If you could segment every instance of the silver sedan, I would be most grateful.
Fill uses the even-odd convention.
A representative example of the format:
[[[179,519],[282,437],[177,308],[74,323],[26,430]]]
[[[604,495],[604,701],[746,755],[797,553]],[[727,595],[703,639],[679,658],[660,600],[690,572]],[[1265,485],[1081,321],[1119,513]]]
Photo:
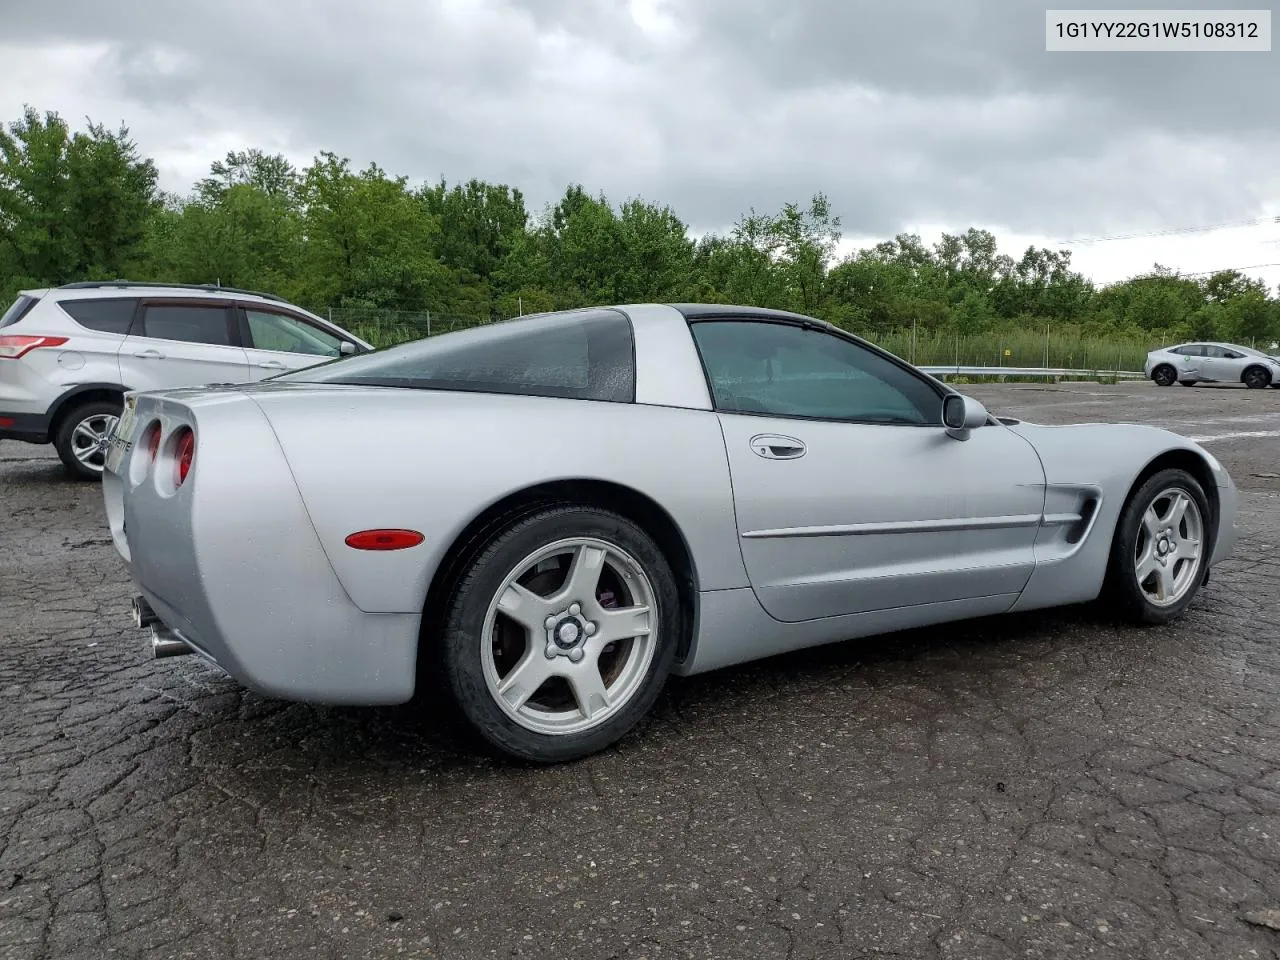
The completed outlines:
[[[103,487],[110,533],[136,584],[135,623],[150,628],[154,654],[195,654],[269,696],[331,704],[389,704],[435,694],[451,702],[486,744],[512,756],[547,762],[583,756],[616,742],[649,712],[669,674],[694,674],[809,646],[956,620],[1104,599],[1135,624],[1165,624],[1180,616],[1236,541],[1236,487],[1214,456],[1184,437],[1143,425],[1044,426],[991,416],[982,405],[868,342],[809,317],[745,307],[680,304],[598,308],[528,317],[329,363],[255,384],[130,394],[109,450]]]
[[[1192,342],[1154,350],[1149,353],[1144,365],[1144,373],[1159,386],[1171,386],[1176,382],[1188,387],[1200,382],[1242,383],[1251,388],[1280,387],[1280,360],[1252,348],[1231,344],[1207,342]]]

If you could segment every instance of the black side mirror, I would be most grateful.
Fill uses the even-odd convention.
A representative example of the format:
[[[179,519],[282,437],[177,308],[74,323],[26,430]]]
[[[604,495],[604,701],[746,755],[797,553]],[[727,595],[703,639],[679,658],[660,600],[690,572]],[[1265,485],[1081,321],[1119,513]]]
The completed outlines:
[[[970,430],[986,425],[989,415],[985,407],[975,399],[958,394],[951,394],[944,399],[943,410],[943,421],[948,435],[958,440],[968,440]]]

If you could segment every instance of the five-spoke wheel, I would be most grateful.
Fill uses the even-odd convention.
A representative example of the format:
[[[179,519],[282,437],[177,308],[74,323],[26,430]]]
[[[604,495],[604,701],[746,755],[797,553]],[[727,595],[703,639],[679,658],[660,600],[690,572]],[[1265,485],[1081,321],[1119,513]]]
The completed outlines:
[[[1122,510],[1113,542],[1107,576],[1108,591],[1126,617],[1140,623],[1167,623],[1178,617],[1191,602],[1204,581],[1211,543],[1211,515],[1208,500],[1199,482],[1189,472],[1174,468],[1159,471],[1142,484]]]
[[[641,564],[614,544],[594,537],[576,537],[555,541],[520,560],[489,605],[481,635],[480,653],[488,691],[511,719],[531,731],[555,735],[578,732],[598,726],[627,704],[646,678],[656,646],[658,625],[654,623],[654,590]]]
[[[1152,604],[1163,607],[1177,603],[1195,583],[1202,567],[1204,528],[1203,514],[1187,490],[1176,486],[1157,493],[1143,514],[1134,554],[1134,569],[1138,584]]]
[[[510,755],[541,762],[568,760],[596,751],[625,735],[649,711],[669,672],[678,642],[678,601],[674,578],[664,554],[649,536],[627,518],[595,507],[558,506],[540,509],[517,520],[477,549],[453,591],[443,637],[446,680],[457,704],[473,728],[492,745]]]

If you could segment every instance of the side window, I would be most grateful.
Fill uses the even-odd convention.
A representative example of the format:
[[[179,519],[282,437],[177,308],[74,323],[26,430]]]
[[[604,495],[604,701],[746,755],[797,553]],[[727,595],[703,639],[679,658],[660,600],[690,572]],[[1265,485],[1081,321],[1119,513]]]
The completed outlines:
[[[38,298],[25,295],[19,295],[7,310],[0,317],[0,328],[17,323],[39,302]]]
[[[942,396],[932,384],[871,349],[829,333],[786,324],[746,321],[698,321],[690,325],[710,381],[718,411],[878,423],[942,424]]]
[[[424,339],[377,352],[353,356],[272,378],[276,381],[329,382],[584,399],[628,403],[635,399],[634,344],[630,321],[622,312],[603,307],[561,313],[534,315]]]
[[[145,307],[142,327],[144,336],[150,338],[228,346],[233,345],[230,323],[231,313],[228,307],[211,304],[175,304],[151,303]]]
[[[1203,353],[1204,357],[1221,359],[1227,357],[1228,353],[1223,348],[1211,345],[1207,345],[1203,347]]]
[[[99,332],[126,336],[132,322],[137,304],[137,298],[113,298],[109,299],[62,300],[59,305],[67,313],[80,325]]]
[[[246,308],[245,313],[251,341],[246,345],[255,349],[334,357],[339,356],[342,339],[301,319],[275,312]]]
[[[1242,359],[1245,355],[1236,351],[1223,349],[1222,354],[1224,358],[1231,359]]]

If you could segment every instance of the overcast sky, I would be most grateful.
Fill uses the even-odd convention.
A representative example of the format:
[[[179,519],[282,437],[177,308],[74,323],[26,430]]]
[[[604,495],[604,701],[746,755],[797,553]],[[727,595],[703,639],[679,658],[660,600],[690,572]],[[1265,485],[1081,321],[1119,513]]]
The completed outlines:
[[[932,242],[941,231],[985,226],[1016,256],[1028,245],[1280,217],[1280,54],[1045,53],[1045,8],[1068,4],[988,0],[366,0],[5,0],[0,38],[0,118],[17,119],[25,103],[72,121],[124,122],[160,168],[163,188],[183,192],[227,151],[254,145],[304,164],[321,148],[419,180],[482,178],[520,186],[535,210],[576,181],[617,201],[633,196],[670,203],[695,232],[727,228],[750,207],[768,211],[821,190],[830,197],[849,241],[861,245],[913,230]],[[1079,268],[1103,282],[1160,264],[1188,271],[1280,262],[1280,222],[1252,227],[1069,246]],[[1280,266],[1248,272],[1280,284]]]

